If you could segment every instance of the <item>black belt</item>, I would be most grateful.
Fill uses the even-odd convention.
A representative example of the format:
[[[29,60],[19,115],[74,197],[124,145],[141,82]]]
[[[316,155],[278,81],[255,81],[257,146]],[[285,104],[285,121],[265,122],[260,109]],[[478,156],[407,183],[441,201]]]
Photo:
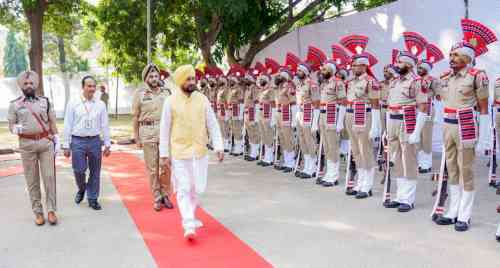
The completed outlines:
[[[446,123],[453,124],[458,124],[458,119],[444,118],[444,122]]]
[[[72,135],[73,138],[88,139],[92,139],[98,137],[99,137],[99,135],[91,136],[80,136]]]
[[[321,108],[320,113],[326,113],[326,109],[322,109]]]
[[[403,114],[390,114],[390,119],[399,120],[403,120],[404,116],[403,118]]]
[[[500,112],[500,107],[499,107],[495,110],[498,112]]]
[[[388,107],[388,105],[386,104],[384,104],[380,106],[384,109],[387,109]]]
[[[347,108],[346,111],[348,113],[354,113],[354,109],[352,108]],[[371,108],[366,108],[366,112],[371,112]]]

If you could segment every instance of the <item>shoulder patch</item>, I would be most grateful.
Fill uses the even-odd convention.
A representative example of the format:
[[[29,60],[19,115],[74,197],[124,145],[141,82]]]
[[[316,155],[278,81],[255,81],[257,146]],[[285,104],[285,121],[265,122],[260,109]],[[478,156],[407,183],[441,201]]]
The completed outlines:
[[[475,68],[470,68],[468,71],[469,74],[474,76],[478,74],[478,73],[481,71]]]

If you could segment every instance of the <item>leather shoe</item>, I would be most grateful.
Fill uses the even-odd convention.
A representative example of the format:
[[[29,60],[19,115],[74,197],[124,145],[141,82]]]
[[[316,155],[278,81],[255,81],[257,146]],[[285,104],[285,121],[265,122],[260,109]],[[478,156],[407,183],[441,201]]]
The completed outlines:
[[[247,157],[247,159],[246,160],[250,162],[256,161],[258,159],[251,157]]]
[[[414,208],[413,204],[411,205],[403,203],[401,203],[398,208],[398,212],[408,212]]]
[[[384,207],[387,208],[398,208],[401,204],[399,202],[395,201],[387,201],[387,199],[384,203]]]
[[[418,170],[420,174],[425,174],[431,172],[431,168],[424,169],[424,168],[419,167]]]
[[[322,184],[323,187],[331,187],[336,186],[340,183],[338,181],[330,182],[323,181]]]
[[[460,221],[457,221],[455,224],[455,230],[459,232],[463,232],[468,230],[469,228],[469,223]]]
[[[436,224],[441,225],[451,225],[456,223],[456,219],[453,219],[442,216],[440,216],[435,220]]]
[[[153,209],[158,212],[159,210],[160,212],[162,208],[161,203],[163,201],[155,201],[153,204]]]
[[[164,196],[162,200],[162,202],[167,209],[173,209],[174,207],[172,203],[169,199],[168,196]]]
[[[45,224],[45,219],[42,213],[37,213],[35,216],[35,223],[37,226],[41,226]]]
[[[372,196],[372,194],[371,190],[368,192],[358,192],[355,197],[357,199],[364,199],[370,197],[368,196]]]
[[[102,208],[100,204],[99,204],[97,200],[89,200],[89,207],[90,207],[95,210],[101,210]]]
[[[272,166],[272,165],[273,164],[264,162],[260,165],[263,167],[267,167]]]
[[[357,195],[358,193],[357,191],[352,189],[353,188],[348,188],[345,193],[350,196]]]
[[[260,160],[262,161],[257,162],[256,164],[260,166],[262,166],[264,162],[265,161]]]
[[[497,242],[500,242],[500,236],[497,235],[496,238]]]
[[[317,185],[322,185],[324,181],[323,182],[322,178],[317,178],[315,182]]]
[[[58,219],[55,213],[56,212],[50,211],[52,212],[48,212],[48,221],[50,225],[56,225],[58,223]]]
[[[285,167],[277,165],[275,165],[274,168],[276,170],[283,170]]]
[[[500,204],[497,208],[497,213],[500,213]]]
[[[286,167],[282,169],[282,172],[285,173],[289,173],[293,171],[293,168],[287,167]]]
[[[76,204],[80,204],[84,198],[85,194],[85,191],[81,192],[80,191],[78,192],[77,193],[75,197],[75,202]]]

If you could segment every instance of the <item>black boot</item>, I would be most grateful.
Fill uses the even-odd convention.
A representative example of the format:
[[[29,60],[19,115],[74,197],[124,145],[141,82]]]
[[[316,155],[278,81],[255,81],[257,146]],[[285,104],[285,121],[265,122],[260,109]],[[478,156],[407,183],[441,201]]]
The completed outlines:
[[[451,225],[456,223],[456,218],[454,219],[448,218],[441,215],[441,216],[438,217],[435,222],[437,223],[435,224],[442,225]]]
[[[455,230],[459,232],[463,232],[468,230],[469,228],[469,223],[467,222],[457,221],[455,224]]]

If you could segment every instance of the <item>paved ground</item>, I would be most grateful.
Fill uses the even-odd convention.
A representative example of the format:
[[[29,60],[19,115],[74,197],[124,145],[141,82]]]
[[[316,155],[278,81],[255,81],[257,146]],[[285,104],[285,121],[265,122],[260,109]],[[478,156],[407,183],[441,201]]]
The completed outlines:
[[[484,160],[477,162],[476,169],[480,178],[476,183],[479,189],[473,217],[473,226],[469,232],[457,233],[451,228],[434,225],[429,216],[434,201],[430,194],[434,185],[427,177],[422,177],[418,189],[416,209],[406,215],[381,207],[381,185],[377,184],[372,198],[365,200],[356,200],[343,194],[343,181],[339,188],[320,188],[311,180],[302,180],[229,157],[224,164],[211,164],[208,190],[202,201],[205,210],[276,267],[500,267],[500,244],[494,240],[494,233],[500,217],[494,212],[499,200],[491,188],[486,187]],[[76,207],[72,201],[75,187],[68,167],[62,167],[58,174],[58,192],[61,223],[58,227],[44,226],[40,228],[33,225],[23,175],[18,175],[0,178],[0,267],[156,267],[155,262],[110,180],[105,173],[103,180],[103,212],[93,212],[84,204]],[[1,166],[19,164],[15,160]]]

